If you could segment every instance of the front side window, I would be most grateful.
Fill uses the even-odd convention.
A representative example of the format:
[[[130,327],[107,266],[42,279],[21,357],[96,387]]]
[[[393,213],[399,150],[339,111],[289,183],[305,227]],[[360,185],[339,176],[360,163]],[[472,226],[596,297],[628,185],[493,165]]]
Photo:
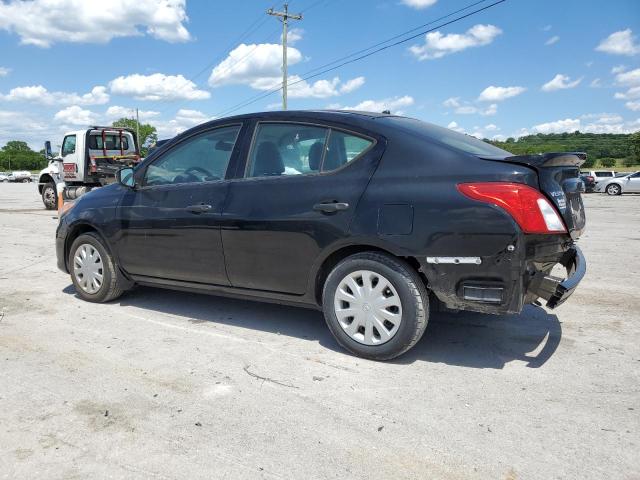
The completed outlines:
[[[372,145],[373,141],[358,136],[324,127],[301,124],[283,123],[267,123],[258,125],[249,161],[247,177],[262,177],[298,175],[331,171],[343,166],[361,154]]]
[[[61,155],[64,156],[75,153],[76,145],[76,136],[74,135],[69,135],[64,138]]]
[[[192,183],[220,180],[225,177],[226,172],[241,126],[235,126],[223,127],[197,135],[186,140],[164,154],[150,165],[146,171],[144,184],[148,186],[157,185]]]

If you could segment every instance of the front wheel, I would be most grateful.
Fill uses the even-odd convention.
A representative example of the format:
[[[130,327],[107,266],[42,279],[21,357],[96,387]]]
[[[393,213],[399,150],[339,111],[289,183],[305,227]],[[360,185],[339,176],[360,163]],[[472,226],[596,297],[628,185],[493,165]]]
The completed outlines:
[[[83,299],[91,302],[100,303],[107,302],[121,296],[124,290],[119,281],[114,260],[107,250],[99,236],[90,232],[80,235],[73,243],[70,250],[68,263],[70,274],[77,293]]]
[[[611,184],[607,186],[606,190],[607,194],[612,196],[619,195],[623,192],[622,191],[621,187],[617,184]]]
[[[55,184],[51,182],[45,184],[42,190],[42,198],[44,206],[48,210],[53,210],[57,209],[57,194]]]
[[[347,257],[334,268],[328,276],[323,289],[323,308],[325,319],[329,328],[340,345],[356,355],[375,360],[389,360],[404,353],[414,346],[423,335],[428,321],[429,309],[428,295],[424,283],[416,271],[405,262],[392,256],[376,252],[364,252]]]

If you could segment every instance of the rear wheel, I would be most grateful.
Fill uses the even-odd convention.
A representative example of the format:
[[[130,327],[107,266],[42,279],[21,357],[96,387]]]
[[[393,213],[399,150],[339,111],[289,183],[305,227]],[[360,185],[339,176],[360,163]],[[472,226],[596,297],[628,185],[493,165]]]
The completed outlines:
[[[403,261],[388,255],[376,252],[365,252],[348,257],[338,264],[329,275],[323,288],[323,309],[326,322],[339,344],[356,355],[376,360],[389,360],[406,352],[421,338],[427,325],[429,308],[427,291],[422,280],[414,269]]]
[[[55,210],[57,207],[57,194],[55,185],[51,182],[45,184],[42,190],[42,198],[44,205],[47,210]]]
[[[72,244],[68,263],[72,281],[79,296],[85,300],[97,303],[107,302],[120,296],[124,291],[118,280],[115,262],[103,244],[102,240],[95,233],[87,233],[79,236]]]
[[[620,195],[622,192],[620,185],[616,184],[611,184],[606,187],[606,191],[608,195],[612,195],[612,196],[616,195]]]

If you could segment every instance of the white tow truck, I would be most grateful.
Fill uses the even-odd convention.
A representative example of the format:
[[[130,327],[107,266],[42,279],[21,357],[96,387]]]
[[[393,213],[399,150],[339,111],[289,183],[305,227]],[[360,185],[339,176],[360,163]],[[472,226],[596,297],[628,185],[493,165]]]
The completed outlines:
[[[134,166],[141,161],[138,145],[133,131],[125,128],[93,126],[88,129],[65,133],[58,157],[53,157],[50,141],[45,142],[45,153],[49,162],[48,166],[39,173],[38,190],[46,208],[52,210],[58,208],[58,194],[62,192],[63,200],[74,200],[88,191],[114,182],[116,173],[121,167]]]

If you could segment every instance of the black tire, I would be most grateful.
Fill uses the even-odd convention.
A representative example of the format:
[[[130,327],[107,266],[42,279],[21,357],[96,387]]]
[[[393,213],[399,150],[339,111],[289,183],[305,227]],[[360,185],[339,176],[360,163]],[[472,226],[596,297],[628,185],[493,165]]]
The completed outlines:
[[[56,210],[58,201],[57,196],[57,192],[55,184],[52,182],[48,182],[43,186],[42,191],[42,198],[44,205],[47,210]]]
[[[621,195],[622,193],[622,189],[620,185],[616,184],[611,184],[606,187],[606,191],[608,195],[612,196]]]
[[[339,344],[347,350],[358,356],[374,360],[390,360],[406,352],[420,340],[426,328],[429,315],[429,299],[427,290],[421,277],[409,264],[402,260],[386,254],[377,252],[363,252],[348,257],[341,261],[330,273],[325,282],[323,290],[323,310],[326,323]],[[366,345],[355,340],[348,335],[339,323],[334,307],[334,296],[341,281],[349,274],[360,270],[368,270],[383,276],[390,282],[397,292],[402,306],[402,318],[396,333],[391,339],[379,345]]]
[[[118,279],[115,261],[97,234],[89,232],[79,236],[73,243],[69,251],[68,264],[71,278],[77,293],[81,298],[87,301],[97,303],[104,303],[115,299],[122,295],[124,291]],[[74,257],[78,248],[86,244],[88,244],[95,248],[100,255],[103,266],[102,270],[103,280],[101,285],[95,293],[89,293],[85,291],[79,283],[74,272]]]

